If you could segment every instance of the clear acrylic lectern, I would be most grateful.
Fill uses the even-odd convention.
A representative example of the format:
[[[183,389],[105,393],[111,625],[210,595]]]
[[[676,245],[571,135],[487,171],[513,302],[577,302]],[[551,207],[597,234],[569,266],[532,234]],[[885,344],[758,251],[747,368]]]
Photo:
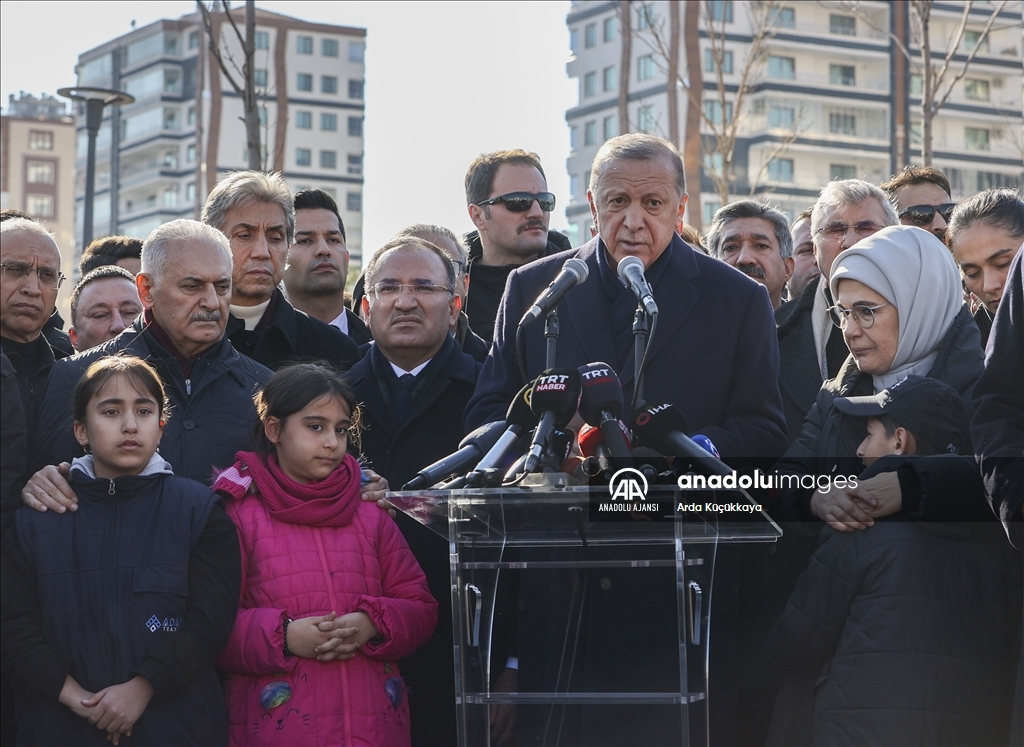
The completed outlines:
[[[444,537],[449,542],[459,745],[491,745],[491,716],[514,713],[517,744],[545,745],[649,743],[707,744],[708,649],[715,555],[718,543],[776,541],[783,533],[743,490],[681,490],[673,486],[652,487],[642,500],[611,500],[607,488],[539,483],[531,487],[396,492],[387,494],[392,505]],[[510,658],[519,665],[513,692],[500,692],[495,687]]]

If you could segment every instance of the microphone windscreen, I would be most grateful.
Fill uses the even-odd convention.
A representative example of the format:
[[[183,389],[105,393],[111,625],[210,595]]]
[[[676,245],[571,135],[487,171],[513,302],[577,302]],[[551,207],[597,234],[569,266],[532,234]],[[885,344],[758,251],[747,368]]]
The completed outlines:
[[[673,405],[667,403],[643,408],[634,415],[634,432],[642,444],[664,453],[671,453],[668,444],[668,437],[673,431],[686,435],[687,427],[685,416]]]
[[[576,441],[576,434],[570,429],[557,429],[551,434],[550,444],[551,452],[556,456],[556,461],[560,464],[564,462],[571,455],[573,446]]]
[[[582,386],[580,372],[575,368],[550,369],[535,379],[530,405],[534,416],[539,419],[544,412],[551,412],[555,414],[555,427],[561,428],[568,424],[576,413],[579,405]]]
[[[501,421],[495,421],[481,426],[466,435],[459,444],[460,449],[470,445],[475,445],[480,449],[481,453],[486,453],[492,448],[506,429],[506,424]]]
[[[513,425],[518,425],[527,430],[535,426],[539,419],[534,415],[530,405],[532,396],[533,382],[529,382],[515,396],[509,406],[506,417],[506,424],[510,426]]]
[[[582,389],[579,408],[579,412],[584,421],[591,425],[598,425],[601,421],[601,411],[609,411],[614,418],[621,418],[623,403],[623,391],[617,375],[611,366],[602,362],[593,362],[580,367]]]
[[[585,282],[589,275],[589,268],[587,264],[584,260],[577,258],[571,258],[565,262],[562,269],[570,272],[577,277],[577,284],[581,284]]]
[[[638,266],[640,273],[644,274],[644,266],[642,260],[635,256],[631,255],[623,258],[617,265],[617,276],[629,285],[626,273],[631,266]]]

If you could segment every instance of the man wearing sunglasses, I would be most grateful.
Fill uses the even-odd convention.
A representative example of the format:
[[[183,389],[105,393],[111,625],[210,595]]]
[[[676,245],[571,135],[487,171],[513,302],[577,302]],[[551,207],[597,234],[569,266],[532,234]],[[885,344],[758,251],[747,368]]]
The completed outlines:
[[[548,230],[550,215],[555,207],[555,196],[547,190],[546,179],[537,154],[518,149],[498,151],[482,155],[471,164],[467,172],[465,182],[468,213],[477,230],[466,235],[469,251],[470,288],[466,308],[472,330],[490,344],[492,338],[495,318],[508,275],[514,269],[536,259],[571,248],[568,239],[560,233]]]
[[[950,197],[950,187],[947,177],[939,170],[934,168],[909,165],[900,173],[881,185],[881,189],[886,192],[896,209],[901,224],[917,226],[931,232],[943,240],[949,218],[955,206]]]

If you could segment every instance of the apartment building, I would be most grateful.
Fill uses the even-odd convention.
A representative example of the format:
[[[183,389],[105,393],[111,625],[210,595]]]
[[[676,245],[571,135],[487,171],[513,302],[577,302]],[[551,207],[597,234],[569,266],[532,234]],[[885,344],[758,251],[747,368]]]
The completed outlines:
[[[163,222],[181,217],[198,218],[204,201],[218,180],[231,171],[247,168],[248,158],[242,101],[211,55],[201,16],[197,12],[174,20],[160,20],[80,54],[77,70],[78,86],[121,89],[135,97],[135,104],[106,108],[97,143],[96,194],[94,205],[94,236],[121,234],[143,237]],[[361,264],[365,29],[309,22],[257,9],[254,68],[265,170],[282,172],[293,191],[309,188],[324,189],[338,200],[354,264]],[[232,58],[240,69],[244,58],[240,42],[223,14],[213,14],[213,34],[220,39],[225,59]],[[82,111],[77,117],[78,178],[75,192],[80,240],[87,136]],[[236,24],[244,30],[243,9],[234,10]]]
[[[66,101],[46,94],[39,97],[21,92],[18,96],[10,94],[7,109],[0,118],[0,207],[20,210],[46,226],[54,235],[62,256],[62,273],[69,278],[73,278],[76,259],[74,250],[74,197],[75,121],[66,111]],[[57,305],[66,321],[68,317],[68,301],[74,284],[69,280],[63,284],[58,294]]]
[[[673,140],[686,156],[690,186],[687,223],[706,227],[723,200],[711,174],[724,171],[720,140],[714,134],[736,118],[729,200],[754,195],[768,199],[792,216],[812,204],[822,185],[831,179],[856,177],[879,183],[907,163],[921,163],[921,82],[895,40],[916,53],[908,3],[864,0],[856,5],[838,2],[745,2],[726,0],[627,2],[575,1],[567,18],[572,54],[566,73],[579,82],[579,104],[566,112],[573,147],[567,162],[572,197],[566,213],[575,240],[589,239],[590,213],[586,200],[590,164],[602,142],[620,133],[644,131]],[[987,34],[982,34],[992,8],[989,3],[975,3],[947,78],[952,78],[980,37],[978,54],[933,122],[933,164],[950,176],[955,200],[992,186],[1020,186],[1024,177],[1021,23],[1024,3],[1012,2],[1001,13]],[[931,17],[932,57],[940,65],[961,20],[964,3],[936,2]],[[758,54],[750,54],[766,18],[771,20]],[[738,109],[734,105],[745,74],[747,83]],[[690,108],[698,103],[704,114]]]

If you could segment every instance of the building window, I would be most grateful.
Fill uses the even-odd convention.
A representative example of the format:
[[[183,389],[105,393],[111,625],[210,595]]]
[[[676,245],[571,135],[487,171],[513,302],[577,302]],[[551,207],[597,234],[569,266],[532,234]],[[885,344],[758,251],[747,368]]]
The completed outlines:
[[[259,106],[258,109],[258,116],[259,122],[261,126],[266,127],[268,123],[268,111],[266,106]]]
[[[585,74],[584,79],[584,97],[590,97],[596,95],[597,91],[597,72],[590,72]]]
[[[856,36],[856,21],[855,17],[834,14],[830,14],[829,21],[829,25],[830,33],[839,35],[852,36]]]
[[[313,89],[313,77],[311,74],[299,73],[297,75],[297,83],[296,87],[298,91],[311,92]]]
[[[321,93],[326,94],[337,94],[338,80],[336,76],[331,76],[323,75],[321,78]]]
[[[923,80],[921,74],[911,74],[910,77],[909,89],[911,95],[921,95],[923,90]]]
[[[704,102],[704,113],[707,120],[714,125],[720,125],[724,123],[722,118],[723,108],[721,102],[717,100],[709,100]],[[731,124],[733,116],[733,106],[732,102],[726,102],[724,107],[725,115],[724,124]]]
[[[709,0],[708,5],[708,13],[712,21],[729,23],[733,22],[733,3],[729,0]]]
[[[163,115],[163,129],[175,131],[179,129],[178,114],[177,109],[165,108]]]
[[[332,113],[321,112],[320,119],[320,129],[324,131],[337,131],[337,115]]]
[[[603,69],[602,78],[603,76],[603,92],[610,92],[615,90],[615,66],[610,66]]]
[[[770,22],[777,28],[787,28],[791,29],[795,28],[795,9],[788,7],[776,8],[770,18]]]
[[[721,177],[724,173],[724,158],[719,151],[714,153],[704,153],[704,169],[708,174]]]
[[[267,75],[267,70],[262,68],[256,68],[254,71],[253,82],[256,87],[265,88],[267,85],[268,76]]]
[[[335,58],[339,56],[339,45],[337,39],[327,38],[323,38],[321,42],[321,54],[325,57]]]
[[[579,128],[576,126],[570,126],[570,148],[572,151],[576,151],[579,145]]]
[[[320,150],[319,157],[320,167],[324,169],[337,169],[337,155],[335,150]]]
[[[770,55],[768,59],[768,77],[777,79],[792,80],[795,78],[795,59],[791,57],[786,57]]]
[[[171,34],[166,34],[164,41],[164,53],[168,55],[178,55],[178,39],[177,35]]]
[[[363,117],[348,117],[348,135],[354,137],[363,137]]]
[[[570,174],[570,197],[574,200],[578,199],[580,194],[580,177],[576,174]]]
[[[978,52],[989,52],[989,40],[987,35],[983,36],[981,31],[975,30],[965,30],[962,39],[962,51],[969,53],[978,45]]]
[[[194,201],[196,197],[196,182],[191,182],[186,185],[186,200],[190,201]]]
[[[855,67],[846,65],[829,64],[829,80],[831,85],[852,86],[856,86],[856,78]]]
[[[307,148],[296,148],[296,166],[311,166],[311,150]]]
[[[200,36],[198,31],[191,31],[188,36],[188,46],[189,50],[198,49],[200,41]]]
[[[29,149],[34,150],[53,150],[53,131],[30,130],[29,135]]]
[[[606,43],[615,41],[616,31],[615,16],[610,16],[612,17],[605,18],[603,22],[603,41]]]
[[[597,45],[597,23],[593,23],[585,26],[584,33],[584,43],[586,48],[591,48]]]
[[[584,146],[592,146],[596,144],[597,140],[597,121],[590,121],[585,123],[584,130]]]
[[[348,61],[353,62],[360,63],[364,62],[364,46],[363,42],[350,42],[348,49]]]
[[[711,200],[707,200],[703,202],[703,222],[706,226],[712,224],[714,215],[721,206],[719,202]]]
[[[999,188],[1020,189],[1020,184],[1012,175],[995,172],[978,171],[977,174],[977,191],[983,191],[995,188]]]
[[[608,140],[616,136],[616,132],[615,115],[610,115],[603,118],[603,136],[604,140]]]
[[[348,84],[348,98],[356,100],[362,100],[364,97],[364,80],[349,79]]]
[[[856,167],[852,165],[838,164],[830,164],[830,180],[844,180],[856,178]]]
[[[856,116],[852,114],[840,113],[833,112],[829,114],[829,126],[831,134],[852,135],[856,135]]]
[[[570,29],[569,39],[570,51],[574,54],[578,52],[579,46],[579,34],[578,29]]]
[[[53,184],[55,181],[55,166],[53,162],[45,161],[28,161],[26,165],[26,181],[30,184]]]
[[[313,51],[313,37],[302,35],[296,36],[296,50],[298,54],[305,55],[312,55]]]
[[[188,126],[194,126],[196,122],[196,107],[189,107],[187,110],[187,122]]]
[[[724,50],[722,56],[722,63],[721,67],[724,74],[733,74],[733,52],[730,50]],[[714,52],[710,47],[705,50],[705,72],[715,72],[718,67]]]
[[[990,86],[989,81],[976,79],[966,79],[964,85],[965,97],[970,100],[985,101],[990,101]]]
[[[164,93],[176,94],[180,93],[180,82],[181,78],[179,70],[169,69],[164,69]]]
[[[768,165],[768,179],[772,181],[787,183],[793,182],[793,160],[786,158],[773,158]]]
[[[655,12],[652,6],[647,4],[642,4],[637,9],[637,14],[636,27],[637,31],[643,31],[649,29],[653,24],[655,20]]]
[[[26,212],[32,216],[42,218],[52,218],[54,215],[54,199],[52,195],[27,194],[25,198]]]
[[[645,105],[638,108],[638,130],[643,133],[651,133],[655,127],[655,119],[653,105]]]
[[[348,192],[346,195],[346,209],[351,212],[361,212],[362,208],[362,197],[361,193]]]
[[[197,146],[194,144],[189,144],[186,149],[186,163],[193,163],[196,161],[197,153]]]
[[[771,105],[769,108],[768,117],[769,127],[776,128],[785,128],[789,129],[793,127],[795,122],[795,108],[788,106]]]
[[[351,175],[361,175],[363,168],[363,156],[360,154],[348,154],[347,159],[347,173]]]
[[[296,125],[297,129],[305,129],[307,130],[312,128],[312,115],[311,111],[299,110],[296,113]]]
[[[269,50],[269,33],[265,31],[256,31],[254,41],[255,48],[261,50]]]
[[[982,128],[965,127],[965,149],[973,151],[990,151],[990,130]]]
[[[653,55],[643,55],[637,59],[637,81],[643,81],[648,80],[654,77],[654,62]]]

